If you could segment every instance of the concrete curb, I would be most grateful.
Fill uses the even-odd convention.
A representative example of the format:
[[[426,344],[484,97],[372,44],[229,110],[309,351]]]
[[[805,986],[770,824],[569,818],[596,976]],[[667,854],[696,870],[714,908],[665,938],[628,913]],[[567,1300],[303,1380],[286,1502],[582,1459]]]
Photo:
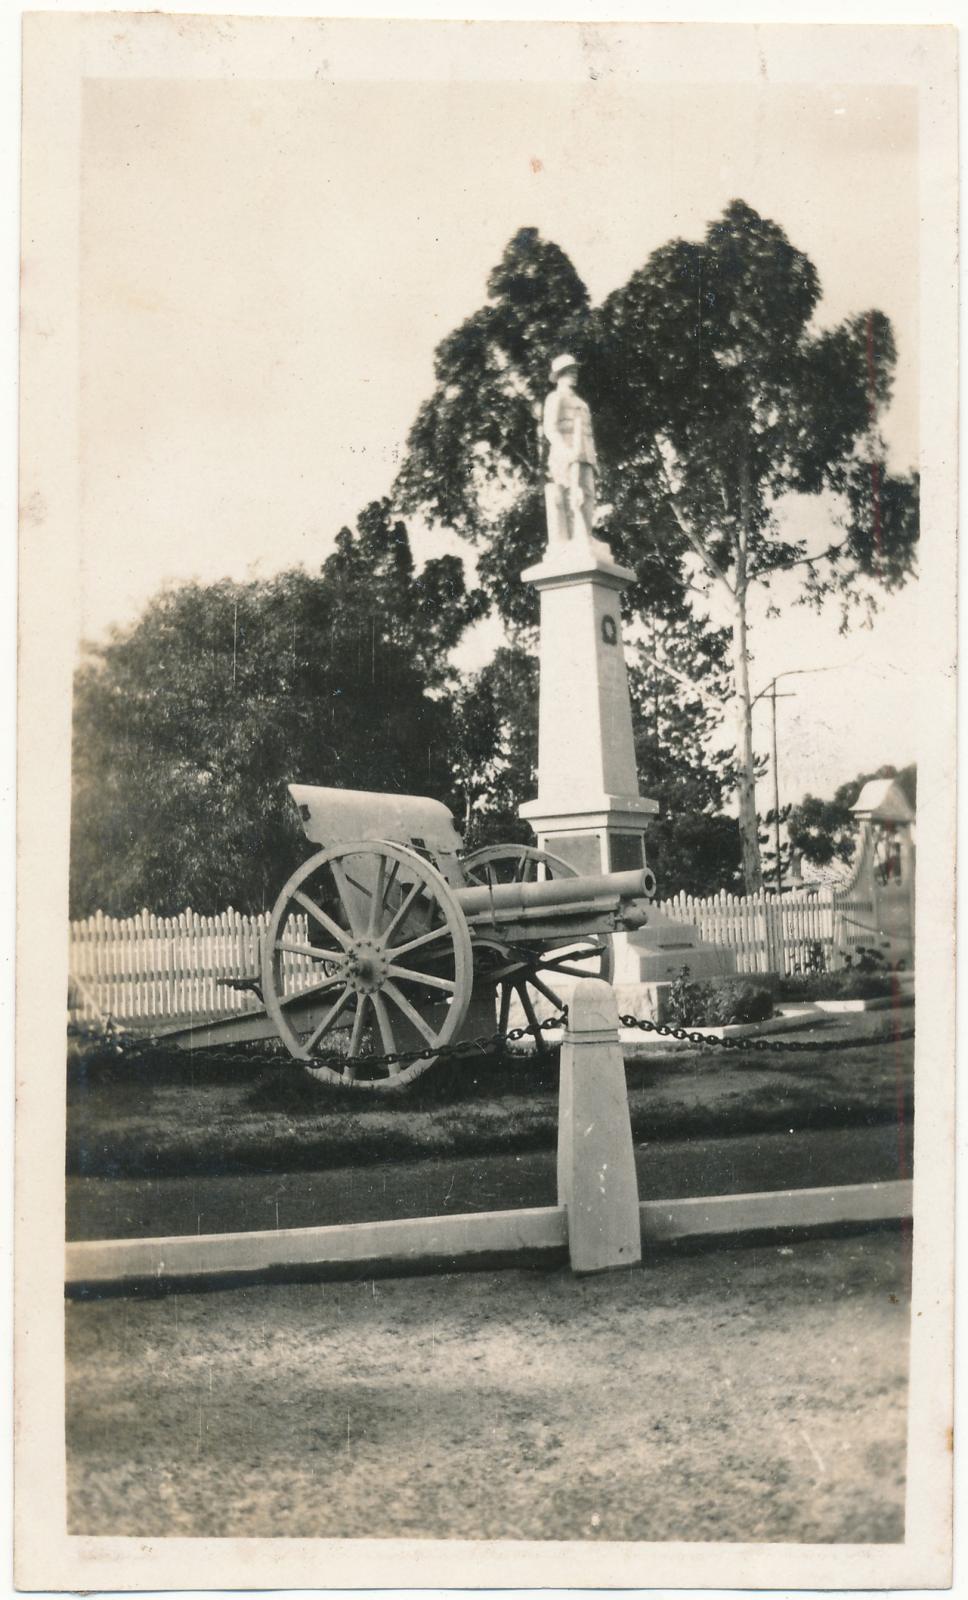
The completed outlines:
[[[912,1216],[913,1185],[908,1179],[884,1182],[821,1188],[646,1202],[639,1205],[643,1242],[654,1243],[720,1235],[740,1235],[745,1233],[793,1232],[837,1225],[903,1220]]]
[[[453,1267],[472,1267],[478,1257],[490,1261],[524,1252],[535,1258],[567,1259],[567,1222],[563,1206],[291,1229],[78,1242],[66,1246],[66,1278],[69,1292],[128,1289],[149,1285],[264,1281],[281,1276],[323,1277],[347,1275],[366,1276],[389,1268],[402,1275],[427,1269],[428,1264],[452,1263]]]
[[[263,1232],[71,1243],[66,1252],[66,1293],[81,1298],[186,1288],[198,1291],[260,1282],[337,1280],[348,1277],[405,1276],[434,1271],[478,1270],[502,1265],[555,1267],[569,1260],[567,1212],[558,1207]],[[831,1228],[906,1220],[912,1216],[912,1182],[902,1180],[879,1183],[645,1202],[638,1205],[639,1234],[645,1248],[694,1240],[776,1234],[793,1235]],[[602,1270],[596,1263],[576,1270]]]
[[[898,995],[868,999],[817,1000],[813,1003],[821,1012],[829,1014],[848,1013],[873,1012],[911,1007],[916,1003],[914,993],[903,992]]]

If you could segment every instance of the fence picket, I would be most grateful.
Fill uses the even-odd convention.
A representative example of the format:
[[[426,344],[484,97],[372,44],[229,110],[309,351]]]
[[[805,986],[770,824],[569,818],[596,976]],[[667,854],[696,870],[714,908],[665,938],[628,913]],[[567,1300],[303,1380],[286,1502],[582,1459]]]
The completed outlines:
[[[70,974],[81,985],[74,996],[77,1014],[84,1017],[111,1016],[121,1023],[154,1023],[207,1015],[226,1015],[253,1010],[258,1003],[253,994],[218,985],[218,978],[258,976],[261,972],[261,946],[268,924],[268,913],[245,915],[231,908],[216,916],[202,916],[188,908],[177,916],[158,916],[145,909],[131,918],[115,919],[100,911],[70,924],[69,950]],[[737,972],[745,974],[776,968],[804,971],[818,958],[828,967],[837,967],[873,938],[873,897],[854,880],[843,886],[823,886],[814,892],[797,890],[779,900],[763,891],[753,896],[735,896],[724,891],[702,899],[681,891],[656,905],[657,912],[675,923],[695,925],[702,941],[729,946],[735,953]],[[313,972],[316,965],[309,956],[288,954],[283,958],[287,983]],[[308,919],[301,913],[288,929],[294,942],[309,942]]]

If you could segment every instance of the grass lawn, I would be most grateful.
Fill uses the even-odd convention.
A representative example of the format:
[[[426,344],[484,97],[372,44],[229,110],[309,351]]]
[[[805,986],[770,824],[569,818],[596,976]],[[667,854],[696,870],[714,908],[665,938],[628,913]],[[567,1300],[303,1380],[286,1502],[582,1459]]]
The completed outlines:
[[[109,1057],[73,1063],[68,1080],[67,1170],[77,1176],[113,1178],[265,1172],[284,1173],[438,1158],[554,1149],[557,1129],[556,1063],[541,1064],[529,1057],[434,1066],[398,1097],[372,1096],[320,1086],[285,1055],[242,1050],[191,1055],[157,1047],[131,1060]],[[759,1132],[910,1125],[913,1113],[913,1041],[893,1042],[883,1015],[840,1018],[816,1027],[816,1039],[868,1040],[860,1049],[790,1055],[717,1051],[713,1048],[627,1065],[632,1126],[636,1140],[669,1140]]]

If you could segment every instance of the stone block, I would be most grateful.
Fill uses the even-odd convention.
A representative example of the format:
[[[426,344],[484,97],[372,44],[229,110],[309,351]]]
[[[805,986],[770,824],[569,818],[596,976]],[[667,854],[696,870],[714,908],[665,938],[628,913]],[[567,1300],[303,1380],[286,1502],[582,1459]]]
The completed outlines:
[[[613,990],[600,979],[577,979],[573,987],[561,1056],[559,1096],[558,1199],[566,1211],[570,1262],[574,1271],[587,1273],[636,1264],[641,1258],[638,1191],[623,1058],[618,1038],[618,1014]]]
[[[682,974],[683,968],[688,968],[689,981],[705,981],[709,979],[735,976],[735,962],[733,953],[723,946],[704,944],[679,950],[669,949],[656,951],[638,950],[639,971],[638,976],[642,982],[676,981]]]
[[[735,953],[725,946],[702,941],[695,926],[651,919],[647,926],[634,932],[615,934],[613,941],[615,960],[614,980],[616,985],[673,981],[679,977],[684,967],[688,967],[690,979],[699,981],[735,975]]]

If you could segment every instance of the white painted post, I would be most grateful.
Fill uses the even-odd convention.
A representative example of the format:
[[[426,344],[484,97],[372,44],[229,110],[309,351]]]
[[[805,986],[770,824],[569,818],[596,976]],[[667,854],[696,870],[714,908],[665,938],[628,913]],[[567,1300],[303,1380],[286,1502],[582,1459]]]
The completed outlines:
[[[564,1035],[560,1068],[558,1158],[558,1202],[566,1211],[570,1263],[574,1272],[589,1273],[640,1262],[641,1249],[638,1192],[623,1059],[618,1037],[618,1012],[613,990],[601,979],[583,978],[576,980],[569,1001],[568,1024]]]

